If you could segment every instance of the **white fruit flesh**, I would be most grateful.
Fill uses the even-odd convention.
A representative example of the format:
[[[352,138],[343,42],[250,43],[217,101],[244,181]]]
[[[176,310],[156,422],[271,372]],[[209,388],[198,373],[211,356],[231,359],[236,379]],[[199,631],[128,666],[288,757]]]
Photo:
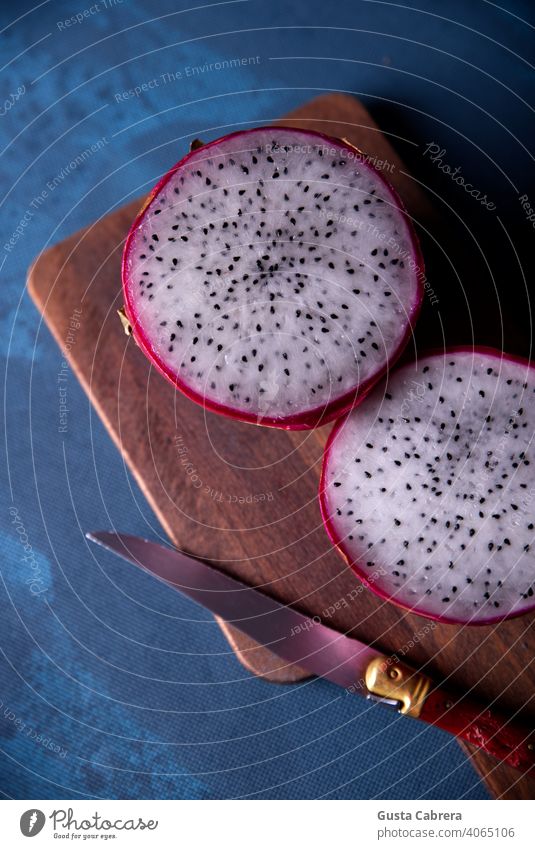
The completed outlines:
[[[204,399],[252,416],[286,418],[324,407],[381,373],[392,356],[398,354],[421,296],[413,234],[390,188],[347,147],[315,135],[289,130],[262,129],[227,137],[216,144],[196,150],[157,193],[131,235],[125,257],[125,283],[128,308],[153,355],[165,370]]]
[[[332,523],[331,531],[350,561],[374,589],[409,607],[438,618],[476,622],[505,617],[533,606],[535,583],[535,484],[533,478],[533,441],[535,426],[535,376],[529,365],[483,352],[455,351],[445,355],[429,356],[393,372],[386,387],[377,388],[341,425],[325,460],[323,506]]]

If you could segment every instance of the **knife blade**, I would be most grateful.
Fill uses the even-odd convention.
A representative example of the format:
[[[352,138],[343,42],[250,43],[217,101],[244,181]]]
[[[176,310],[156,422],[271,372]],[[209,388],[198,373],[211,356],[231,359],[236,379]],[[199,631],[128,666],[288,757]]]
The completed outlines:
[[[535,735],[532,727],[527,727],[513,717],[506,717],[465,695],[458,695],[435,683],[426,675],[399,661],[396,655],[389,657],[353,637],[330,628],[317,617],[310,618],[291,606],[280,603],[262,591],[236,579],[203,561],[178,550],[130,535],[109,531],[96,531],[85,534],[88,539],[125,559],[212,612],[285,660],[345,688],[347,693],[357,693],[395,708],[401,713],[435,725],[459,737],[514,767],[527,772],[535,769]]]
[[[340,686],[365,691],[365,672],[371,661],[382,657],[381,653],[368,646],[300,613],[294,608],[280,603],[263,592],[240,581],[211,566],[206,562],[159,544],[129,535],[112,532],[88,532],[87,538],[143,569],[225,620],[286,661],[301,665],[316,676],[325,678]]]

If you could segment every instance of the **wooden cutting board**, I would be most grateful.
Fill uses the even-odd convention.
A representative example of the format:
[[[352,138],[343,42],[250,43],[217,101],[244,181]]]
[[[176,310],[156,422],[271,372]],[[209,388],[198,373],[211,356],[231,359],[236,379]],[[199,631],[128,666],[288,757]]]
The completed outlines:
[[[109,215],[42,254],[31,267],[28,280],[29,291],[62,349],[65,345],[71,316],[80,309],[76,341],[68,357],[72,367],[173,543],[289,603],[388,652],[404,653],[406,660],[457,687],[513,713],[519,710],[533,720],[533,704],[524,707],[534,692],[533,619],[525,617],[495,627],[469,628],[434,624],[404,612],[363,590],[350,602],[359,584],[331,547],[322,526],[316,498],[322,449],[329,429],[291,433],[239,423],[205,412],[180,394],[153,370],[132,340],[124,336],[115,311],[122,305],[120,271],[121,249],[128,229],[141,204],[141,199]],[[428,202],[362,104],[349,96],[334,94],[318,98],[277,123],[319,130],[346,139],[376,158],[386,177],[395,185],[416,222],[427,227],[433,215]],[[252,671],[276,682],[296,681],[307,674],[286,664],[224,623],[220,623],[240,660]],[[535,782],[466,745],[465,749],[494,795],[509,798],[535,798]],[[177,159],[186,152],[177,149]]]

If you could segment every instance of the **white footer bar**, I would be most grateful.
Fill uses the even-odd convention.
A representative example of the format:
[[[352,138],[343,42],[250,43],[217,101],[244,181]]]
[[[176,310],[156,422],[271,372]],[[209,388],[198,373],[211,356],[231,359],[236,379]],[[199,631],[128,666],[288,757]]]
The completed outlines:
[[[18,801],[8,800],[0,804],[0,819],[3,845],[10,848],[30,845],[37,847],[80,845],[129,847],[183,847],[187,849],[214,849],[221,846],[236,849],[276,849],[339,846],[367,849],[374,845],[384,849],[409,847],[413,849],[439,847],[498,847],[502,849],[531,849],[535,844],[535,832],[533,824],[533,801],[453,801],[449,802],[357,801],[173,801],[151,800]],[[35,836],[35,844],[27,843]]]

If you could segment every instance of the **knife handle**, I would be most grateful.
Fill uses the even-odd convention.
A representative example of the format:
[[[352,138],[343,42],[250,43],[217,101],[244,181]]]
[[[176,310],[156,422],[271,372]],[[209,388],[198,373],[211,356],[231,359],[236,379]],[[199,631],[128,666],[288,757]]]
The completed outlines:
[[[482,749],[502,761],[525,772],[535,768],[535,735],[533,727],[529,728],[516,720],[502,716],[493,709],[483,707],[476,701],[467,696],[461,696],[451,693],[446,689],[438,686],[426,675],[401,662],[397,657],[378,656],[369,663],[365,676],[365,682],[370,696],[380,701],[396,705],[401,713],[430,723]]]
[[[484,750],[498,759],[524,772],[535,769],[535,735],[532,730],[513,719],[508,719],[492,709],[485,708],[468,697],[459,697],[442,688],[437,688],[430,691],[422,705],[419,718],[453,734],[458,737]]]

